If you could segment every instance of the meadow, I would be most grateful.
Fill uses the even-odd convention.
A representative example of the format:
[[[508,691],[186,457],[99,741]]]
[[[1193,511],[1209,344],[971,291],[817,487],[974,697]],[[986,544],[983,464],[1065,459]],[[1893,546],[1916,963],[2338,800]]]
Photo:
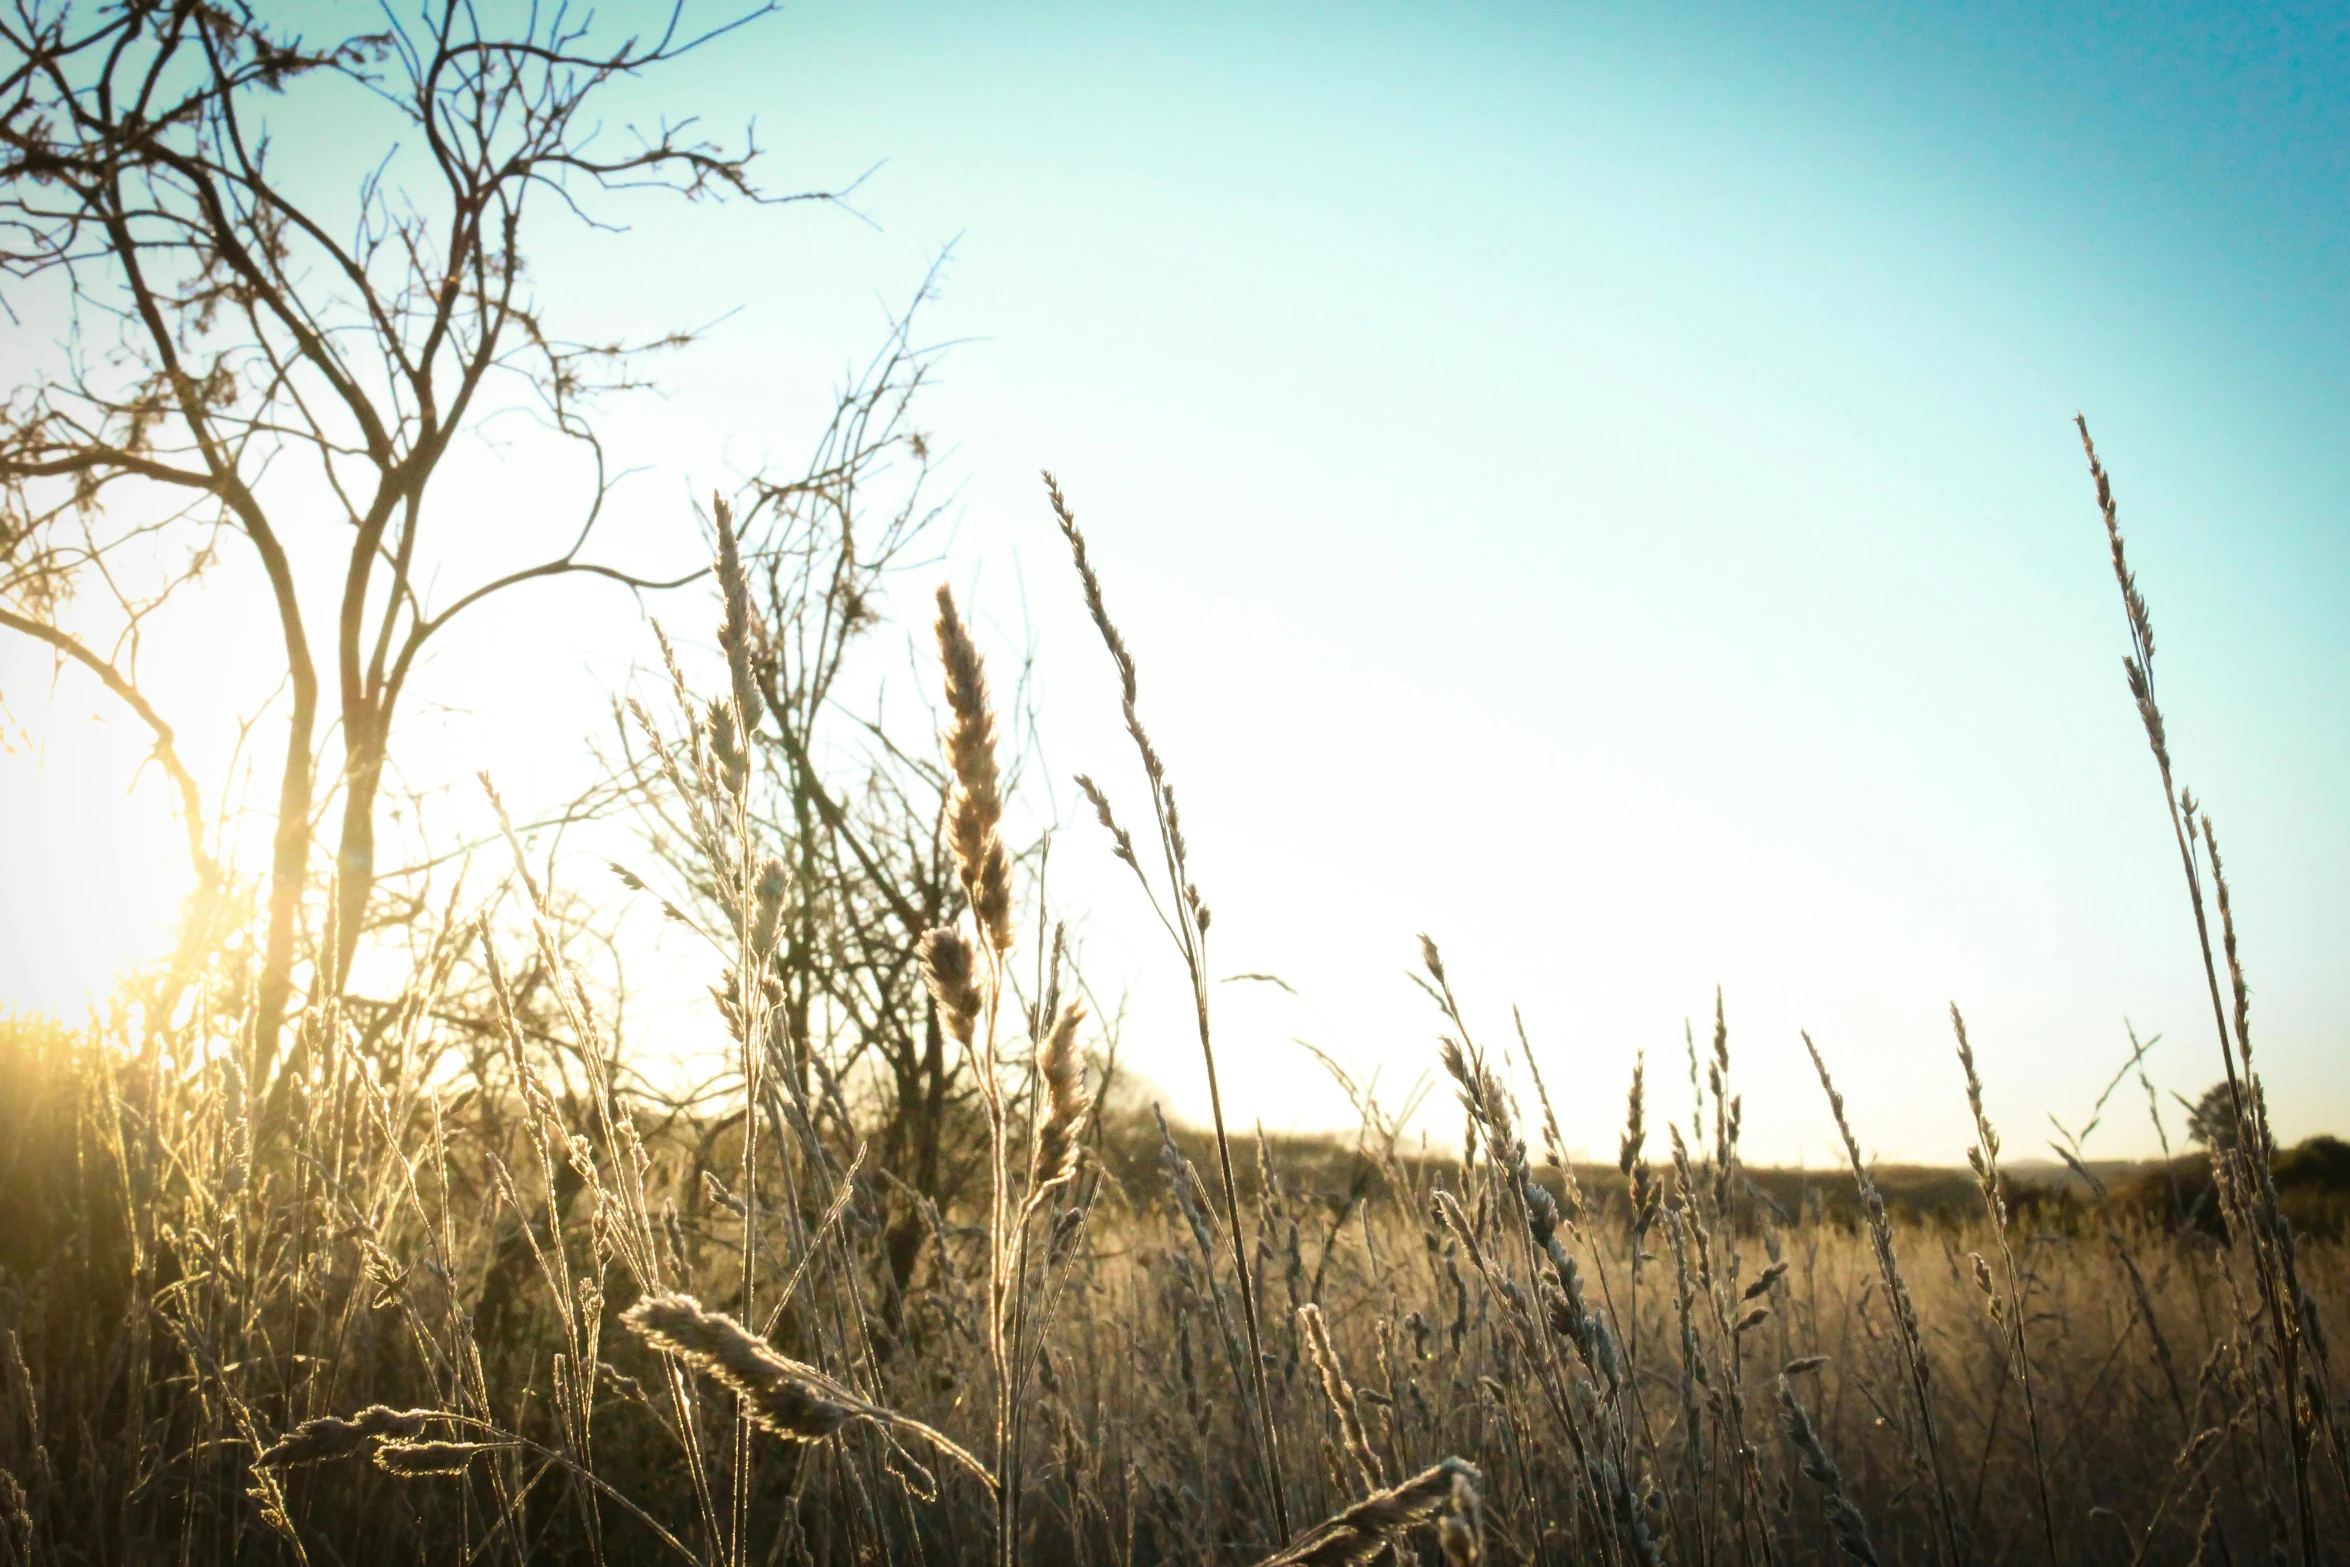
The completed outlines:
[[[871,632],[876,564],[813,523],[793,550],[746,557],[717,509],[724,680],[698,691],[673,661],[667,702],[626,705],[624,800],[645,822],[655,868],[622,879],[712,941],[712,996],[736,1048],[727,1073],[690,1091],[661,1083],[624,1041],[582,917],[508,831],[495,887],[412,898],[369,930],[401,980],[337,990],[318,956],[279,1046],[256,1026],[258,941],[224,914],[89,1027],[0,1021],[0,1555],[10,1562],[1603,1563],[2241,1563],[2339,1559],[2350,1492],[2327,1329],[2350,1305],[2338,1142],[2276,1147],[2262,1098],[2224,868],[2208,818],[2177,788],[2153,678],[2152,628],[2094,449],[2088,455],[2132,644],[2128,662],[2203,949],[2224,1076],[2197,1150],[2140,1170],[2010,1171],[1982,1109],[1963,1017],[1950,1019],[1977,1126],[1968,1170],[1878,1170],[1863,1156],[1868,1115],[1812,1056],[1850,1162],[1835,1175],[1750,1168],[1742,1158],[1737,1042],[1726,1024],[1621,1083],[1467,1023],[1436,943],[1422,952],[1430,1048],[1462,1133],[1439,1149],[1341,1072],[1361,1119],[1352,1137],[1277,1140],[1161,1121],[1133,1093],[1006,823],[1013,774],[985,656],[946,589],[935,600],[940,736],[827,772],[813,743],[843,647]],[[1124,861],[1190,982],[1201,1067],[1219,1084],[1205,901],[1127,647],[1071,506],[1049,496],[1120,692],[1147,791],[1127,800],[1087,782],[1087,848]],[[1599,1167],[1569,1159],[1551,1107],[1568,1095],[1624,1105],[1620,1157]],[[2135,1115],[2157,1092],[2140,1069],[2118,1077],[2102,1114]],[[330,951],[335,896],[320,892],[306,942]]]

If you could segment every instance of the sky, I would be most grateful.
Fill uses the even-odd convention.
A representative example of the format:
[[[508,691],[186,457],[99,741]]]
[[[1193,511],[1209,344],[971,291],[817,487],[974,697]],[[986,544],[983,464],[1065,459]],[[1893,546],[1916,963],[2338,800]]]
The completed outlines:
[[[2350,637],[2350,17],[2324,6],[939,6],[793,6],[636,88],[628,109],[755,123],[779,187],[856,186],[853,209],[720,207],[548,243],[533,276],[569,318],[647,330],[734,313],[618,420],[617,447],[642,467],[618,546],[643,562],[697,559],[691,497],[805,449],[828,390],[945,252],[921,335],[951,345],[925,413],[956,489],[942,560],[902,595],[914,631],[933,580],[953,582],[1003,665],[1033,650],[1040,724],[1033,819],[1062,821],[1052,872],[1098,988],[1129,994],[1126,1049],[1175,1114],[1206,1111],[1177,968],[1071,796],[1077,771],[1141,809],[1108,661],[1091,635],[1036,475],[1049,466],[1068,488],[1141,671],[1143,710],[1180,791],[1219,974],[1278,973],[1216,990],[1227,1110],[1274,1128],[1332,1125],[1347,1113],[1302,1038],[1400,1099],[1433,1065],[1437,1019],[1407,977],[1423,929],[1440,941],[1474,1032],[1498,1044],[1518,1007],[1572,1145],[1610,1153],[1634,1053],[1672,1083],[1722,989],[1752,1158],[1828,1161],[1833,1133],[1798,1031],[1820,1044],[1874,1153],[1954,1162],[1970,1139],[1946,1009],[1962,1006],[2012,1155],[2085,1118],[2139,1031],[2158,1081],[2191,1095],[2219,1073],[2193,927],[2152,764],[2119,670],[2127,640],[2071,416],[2091,419],[2154,616],[2172,745],[2226,846],[2279,1135],[2348,1130]],[[0,758],[0,861],[18,867],[0,995],[71,1010],[169,909],[171,824],[152,774],[124,801],[139,739],[97,694],[0,645],[15,751]],[[557,590],[456,637],[408,754],[418,783],[494,772],[511,801],[561,796],[609,692],[651,661],[650,633],[624,595]],[[710,1046],[702,956],[647,941],[644,1026],[685,1053]],[[458,509],[526,511],[537,479],[483,451]],[[2120,1156],[2153,1147],[2142,1104],[2110,1114],[2093,1147]],[[1686,1091],[1656,1089],[1651,1119],[1686,1117]],[[698,626],[709,607],[680,594],[656,612]],[[217,722],[206,776],[231,776]]]

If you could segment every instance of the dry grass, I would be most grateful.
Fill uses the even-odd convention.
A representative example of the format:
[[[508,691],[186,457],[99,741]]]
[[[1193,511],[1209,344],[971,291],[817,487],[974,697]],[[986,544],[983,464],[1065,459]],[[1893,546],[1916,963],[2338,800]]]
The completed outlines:
[[[319,998],[272,1079],[253,1083],[252,1001],[233,960],[168,1018],[132,1011],[82,1032],[0,1021],[0,1555],[11,1561],[497,1561],[1644,1563],[2318,1561],[2350,1524],[2350,1484],[2325,1328],[2350,1297],[2350,1253],[2294,1226],[2296,1171],[2331,1155],[2274,1147],[2249,1044],[2249,996],[2210,822],[2171,780],[2144,611],[2102,471],[2096,472],[2133,643],[2131,669],[2199,916],[2217,914],[2208,968],[2238,1134],[2231,1150],[2109,1190],[2087,1164],[2066,1193],[2018,1186],[1987,1119],[1962,1020],[1952,1020],[1977,1134],[1971,1173],[1876,1170],[1818,1051],[1825,1103],[1851,1155],[1842,1177],[1748,1169],[1726,1012],[1702,1055],[1702,1112],[1661,1130],[1638,1072],[1615,1167],[1574,1167],[1560,1148],[1549,1092],[1616,1093],[1516,1039],[1478,1040],[1433,941],[1423,950],[1431,1042],[1471,1127],[1459,1156],[1407,1155],[1388,1110],[1364,1094],[1354,1139],[1265,1142],[1247,1170],[1220,1121],[1195,1133],[1148,1124],[1109,1090],[1108,1043],[1004,833],[1012,779],[981,651],[948,594],[937,600],[945,721],[928,824],[957,901],[871,890],[891,860],[875,837],[827,859],[794,833],[846,834],[854,818],[819,788],[796,825],[759,808],[763,746],[793,721],[731,536],[722,539],[724,693],[633,720],[710,919],[720,1010],[739,1048],[722,1094],[668,1105],[631,1074],[540,881],[522,876],[503,914],[426,929],[401,995],[366,1007]],[[1153,850],[1139,851],[1105,790],[1085,790],[1192,977],[1202,1057],[1215,1087],[1207,930],[1166,768],[1138,716],[1136,668],[1059,491],[1053,492],[1146,777]],[[892,1160],[917,1076],[878,1077],[855,1043],[872,1036],[933,1067],[929,1146],[972,1150],[959,1186]],[[858,968],[822,932],[855,892],[897,933]]]

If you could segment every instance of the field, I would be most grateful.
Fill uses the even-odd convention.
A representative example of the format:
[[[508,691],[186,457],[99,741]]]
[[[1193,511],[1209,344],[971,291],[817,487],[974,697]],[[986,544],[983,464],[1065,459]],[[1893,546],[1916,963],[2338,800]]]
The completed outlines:
[[[773,646],[809,619],[758,606],[720,511],[729,690],[631,714],[639,803],[666,825],[678,920],[707,922],[724,967],[714,994],[740,1049],[730,1076],[696,1096],[662,1092],[618,1054],[569,909],[552,903],[519,854],[504,904],[407,912],[402,985],[366,998],[313,989],[277,1051],[255,1025],[254,952],[222,930],[88,1029],[0,1022],[0,1533],[11,1561],[1394,1562],[2238,1562],[2329,1559],[2350,1520],[2340,1398],[2323,1325],[2350,1307],[2341,1143],[2276,1148],[2260,1095],[2225,880],[2208,824],[2172,794],[2229,1073],[2196,1153],[2141,1170],[2004,1171],[1978,1101],[1972,1170],[1874,1170],[1825,1063],[1818,1074],[1852,1159],[1839,1175],[1748,1168],[1731,1036],[1692,1043],[1688,1113],[1655,1082],[1597,1084],[1509,1039],[1472,1038],[1435,945],[1423,953],[1433,1049],[1468,1130],[1459,1153],[1431,1154],[1365,1093],[1355,1138],[1269,1142],[1157,1122],[1125,1093],[1023,891],[984,660],[943,588],[936,625],[946,726],[939,762],[828,788],[803,739],[818,705],[778,688]],[[1134,816],[1086,782],[1102,830],[1158,909],[1195,992],[1203,1064],[1216,1081],[1202,902],[1134,674],[1075,520],[1052,494],[1153,791]],[[1553,1091],[1625,1104],[1619,1160],[1575,1167],[1558,1146]],[[2099,471],[2149,739],[2170,787],[2145,619]],[[2117,1078],[2114,1115],[2152,1084]]]

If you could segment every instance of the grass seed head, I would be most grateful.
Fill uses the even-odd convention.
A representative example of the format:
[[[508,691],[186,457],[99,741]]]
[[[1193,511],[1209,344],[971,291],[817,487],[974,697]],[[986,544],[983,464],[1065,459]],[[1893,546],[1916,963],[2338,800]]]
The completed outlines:
[[[853,1420],[871,1417],[872,1409],[819,1371],[782,1356],[729,1315],[707,1310],[691,1295],[673,1293],[646,1297],[624,1313],[623,1319],[638,1336],[657,1349],[679,1358],[741,1398],[752,1421],[785,1441],[814,1442],[832,1436]]]
[[[1084,1016],[1082,1007],[1073,1003],[1062,1008],[1041,1052],[1038,1068],[1047,1101],[1045,1118],[1038,1132],[1031,1172],[1031,1206],[1045,1193],[1069,1180],[1076,1173],[1080,1135],[1093,1106],[1083,1087],[1084,1062],[1076,1043],[1078,1028]]]
[[[462,1474],[474,1458],[484,1453],[510,1448],[512,1444],[453,1441],[389,1441],[378,1444],[373,1457],[376,1466],[389,1474],[406,1479]]]
[[[1310,1302],[1297,1310],[1307,1353],[1319,1375],[1326,1398],[1337,1421],[1346,1452],[1366,1490],[1375,1490],[1384,1483],[1383,1471],[1362,1424],[1355,1390],[1346,1378],[1342,1364],[1330,1340],[1321,1310]]]
[[[774,949],[779,931],[782,906],[788,883],[787,873],[781,861],[770,857],[762,866],[754,886],[754,915],[751,947],[756,957],[763,957]]]
[[[351,1456],[364,1451],[372,1439],[409,1439],[418,1435],[433,1413],[425,1410],[396,1411],[380,1404],[363,1408],[348,1419],[327,1415],[303,1422],[256,1458],[257,1466],[275,1468],[313,1464]]]
[[[966,1047],[972,1045],[984,999],[979,987],[974,954],[961,932],[951,927],[940,927],[927,932],[920,941],[920,952],[926,980],[949,1034]]]
[[[1455,1479],[1469,1479],[1473,1486],[1477,1471],[1459,1458],[1449,1458],[1396,1486],[1375,1493],[1307,1531],[1292,1547],[1264,1560],[1260,1567],[1364,1567],[1412,1528],[1432,1520],[1455,1498]]]
[[[1011,905],[1009,857],[1000,835],[1003,806],[995,747],[994,725],[981,656],[958,613],[950,590],[943,583],[937,591],[938,617],[936,627],[951,723],[946,739],[955,785],[950,808],[950,834],[960,874],[982,932],[998,953],[1010,950],[1015,939]]]
[[[757,731],[764,710],[754,672],[758,627],[751,613],[748,580],[740,554],[731,509],[722,498],[712,497],[718,548],[716,565],[724,606],[718,637],[728,660],[731,689],[742,734],[746,739]]]

